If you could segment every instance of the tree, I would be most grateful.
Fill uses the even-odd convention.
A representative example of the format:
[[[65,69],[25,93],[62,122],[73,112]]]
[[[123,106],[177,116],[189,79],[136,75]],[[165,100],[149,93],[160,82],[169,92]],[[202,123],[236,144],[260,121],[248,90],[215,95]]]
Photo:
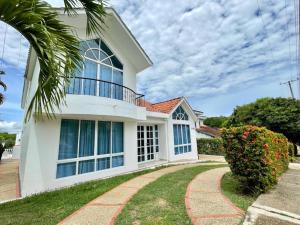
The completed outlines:
[[[5,83],[4,82],[0,80],[0,86],[3,87],[4,91],[6,91],[7,87]],[[3,93],[0,93],[0,105],[3,104],[4,100],[4,97]]]
[[[40,71],[37,90],[27,109],[26,120],[29,118],[33,111],[36,113],[37,117],[41,117],[43,109],[49,118],[53,117],[52,112],[64,102],[65,96],[65,85],[68,84],[73,75],[74,69],[81,68],[82,62],[82,58],[79,51],[79,39],[71,33],[71,27],[62,23],[58,18],[57,12],[47,3],[40,0],[0,0],[0,19],[20,32],[29,42],[31,46],[31,51],[35,50],[40,66]],[[65,10],[69,15],[75,15],[78,4],[82,5],[86,13],[87,19],[87,35],[94,33],[100,33],[102,28],[105,14],[104,1],[100,0],[64,0]]]
[[[205,125],[216,128],[221,128],[223,127],[225,122],[227,121],[228,117],[222,116],[218,116],[220,117],[212,117],[206,118],[203,122]]]
[[[228,122],[228,126],[237,126],[249,124],[250,125],[263,126],[273,131],[284,134],[291,142],[296,143],[300,141],[300,101],[295,99],[287,98],[261,98],[252,103],[241,106],[236,107],[231,117]]]

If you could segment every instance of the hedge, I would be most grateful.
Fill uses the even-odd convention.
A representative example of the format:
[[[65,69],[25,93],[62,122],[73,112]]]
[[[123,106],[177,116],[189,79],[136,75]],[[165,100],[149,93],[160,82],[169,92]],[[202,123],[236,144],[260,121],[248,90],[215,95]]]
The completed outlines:
[[[197,144],[198,154],[219,155],[224,155],[225,153],[224,154],[223,142],[221,138],[201,138],[197,140]]]
[[[232,172],[241,182],[244,186],[244,190],[250,191],[257,194],[262,192],[266,192],[276,184],[280,175],[287,170],[289,161],[288,148],[288,140],[284,135],[273,132],[263,127],[249,126],[234,127],[222,130],[222,135],[225,151],[225,157],[230,166]]]

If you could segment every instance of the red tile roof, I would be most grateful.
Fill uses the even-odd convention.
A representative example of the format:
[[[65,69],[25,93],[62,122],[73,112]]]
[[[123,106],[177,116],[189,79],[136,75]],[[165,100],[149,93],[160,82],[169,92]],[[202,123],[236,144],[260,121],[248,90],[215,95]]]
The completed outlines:
[[[220,135],[220,130],[216,128],[214,128],[207,126],[200,126],[200,128],[197,128],[196,131],[200,133],[203,133],[209,135],[213,137],[219,137]]]
[[[168,100],[161,102],[155,103],[151,103],[145,100],[144,99],[144,104],[146,108],[147,111],[158,112],[162,113],[166,113],[167,114],[171,112],[177,104],[181,101],[182,97],[177,97],[179,98],[176,98]]]

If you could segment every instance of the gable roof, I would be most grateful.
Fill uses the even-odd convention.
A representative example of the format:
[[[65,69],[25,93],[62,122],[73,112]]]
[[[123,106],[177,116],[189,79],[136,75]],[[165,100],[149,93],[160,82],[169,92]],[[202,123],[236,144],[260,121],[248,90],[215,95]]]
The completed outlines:
[[[216,128],[214,128],[207,126],[199,126],[201,127],[196,129],[196,130],[198,133],[202,133],[213,137],[219,137],[220,135],[220,130]]]

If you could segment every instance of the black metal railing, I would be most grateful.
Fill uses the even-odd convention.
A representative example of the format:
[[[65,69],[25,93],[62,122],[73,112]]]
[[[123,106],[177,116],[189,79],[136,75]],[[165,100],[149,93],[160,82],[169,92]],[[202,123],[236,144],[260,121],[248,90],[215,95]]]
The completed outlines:
[[[92,78],[80,77],[75,77],[71,79],[66,91],[68,94],[83,95],[88,95],[105,97],[124,101],[140,106],[145,107],[144,95],[136,93],[136,92],[129,88],[119,84],[108,81],[100,80]]]

